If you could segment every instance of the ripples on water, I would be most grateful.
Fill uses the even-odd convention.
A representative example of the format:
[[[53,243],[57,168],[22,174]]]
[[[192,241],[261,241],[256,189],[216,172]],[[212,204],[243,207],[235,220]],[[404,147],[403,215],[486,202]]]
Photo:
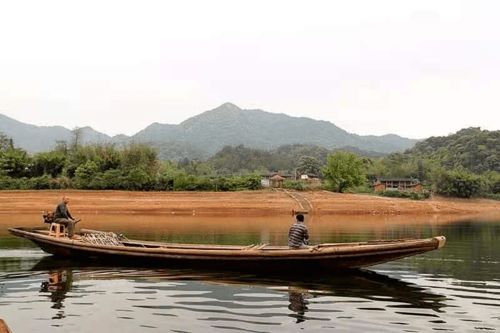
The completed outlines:
[[[270,276],[253,276],[241,273],[123,267],[95,267],[55,260],[23,241],[0,249],[0,315],[15,332],[287,332],[299,331],[317,332],[425,332],[436,331],[469,332],[500,331],[500,279],[499,258],[500,223],[489,222],[484,224],[476,222],[449,224],[425,232],[434,233],[438,232],[448,236],[448,245],[440,251],[373,267],[370,271],[343,272],[336,276],[312,276],[303,271],[300,275]],[[322,235],[314,235],[324,241],[335,241],[340,237],[337,229],[329,233],[323,230]],[[400,235],[392,225],[386,233]],[[350,233],[348,237],[357,238],[364,233]]]

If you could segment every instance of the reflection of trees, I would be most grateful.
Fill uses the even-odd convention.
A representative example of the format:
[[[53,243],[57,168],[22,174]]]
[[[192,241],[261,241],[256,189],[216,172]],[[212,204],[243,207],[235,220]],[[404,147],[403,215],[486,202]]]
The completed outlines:
[[[53,304],[51,307],[59,310],[65,308],[63,303],[66,297],[67,292],[71,290],[72,284],[72,270],[54,270],[49,272],[49,276],[47,281],[42,282],[40,292],[45,293],[49,292],[51,294],[49,296]],[[53,319],[61,319],[65,317],[64,313],[65,312],[61,310]]]

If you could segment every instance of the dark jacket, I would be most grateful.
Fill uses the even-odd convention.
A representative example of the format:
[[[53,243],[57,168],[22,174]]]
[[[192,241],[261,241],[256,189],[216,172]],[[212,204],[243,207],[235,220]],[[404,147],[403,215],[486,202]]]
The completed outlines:
[[[62,202],[57,206],[54,218],[57,219],[61,218],[68,219],[73,219],[67,207],[66,203]]]

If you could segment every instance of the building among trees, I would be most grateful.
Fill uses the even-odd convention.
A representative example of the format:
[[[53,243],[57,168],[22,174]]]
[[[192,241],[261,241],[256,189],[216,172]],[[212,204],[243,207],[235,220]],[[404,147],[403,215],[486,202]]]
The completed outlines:
[[[274,188],[282,188],[283,186],[283,182],[286,178],[281,176],[278,174],[275,175],[269,178],[270,182],[270,186]]]
[[[304,173],[299,176],[299,180],[305,183],[308,189],[314,189],[321,188],[322,184],[321,180],[317,174],[309,173]]]
[[[375,192],[385,191],[389,191],[393,190],[396,191],[419,192],[419,193],[423,191],[423,187],[418,179],[408,178],[379,178],[374,184],[374,188]]]

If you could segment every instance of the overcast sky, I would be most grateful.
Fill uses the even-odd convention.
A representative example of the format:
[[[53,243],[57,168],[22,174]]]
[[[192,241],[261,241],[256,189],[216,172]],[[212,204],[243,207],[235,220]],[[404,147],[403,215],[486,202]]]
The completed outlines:
[[[347,1],[280,1],[274,0],[230,1],[105,1],[27,1],[1,1],[0,8],[0,113],[24,122],[40,125],[87,126],[108,134],[133,134],[153,122],[176,124],[188,118],[229,101],[243,108],[258,108],[266,111],[329,121],[350,132],[364,135],[393,133],[412,138],[445,135],[465,127],[478,126],[492,130],[500,130],[500,1],[423,1],[385,0]]]

